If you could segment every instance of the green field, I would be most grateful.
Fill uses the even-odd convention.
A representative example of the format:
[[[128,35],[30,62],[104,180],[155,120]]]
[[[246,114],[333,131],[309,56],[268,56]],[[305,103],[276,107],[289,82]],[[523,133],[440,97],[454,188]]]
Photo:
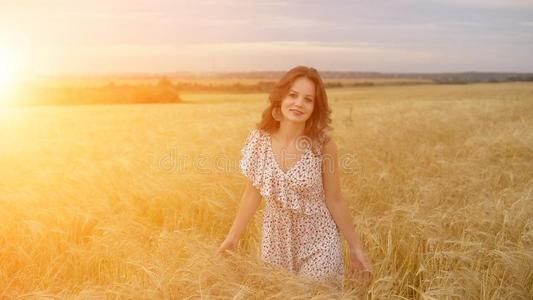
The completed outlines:
[[[374,299],[532,299],[533,285],[533,83],[501,83],[496,84],[387,86],[376,88],[345,88],[328,90],[334,129],[332,135],[338,145],[340,158],[348,162],[342,173],[342,189],[358,233],[374,269],[374,280],[365,288],[348,281],[344,292],[336,294],[326,286],[314,286],[290,274],[261,265],[259,259],[262,209],[255,217],[241,239],[238,255],[224,260],[215,258],[214,253],[230,227],[247,180],[239,173],[238,162],[245,137],[258,121],[268,99],[268,94],[182,94],[183,104],[37,106],[0,108],[0,237],[0,298],[28,297],[89,298],[160,298],[285,299],[296,296],[306,299],[316,296],[350,298],[367,295]]]

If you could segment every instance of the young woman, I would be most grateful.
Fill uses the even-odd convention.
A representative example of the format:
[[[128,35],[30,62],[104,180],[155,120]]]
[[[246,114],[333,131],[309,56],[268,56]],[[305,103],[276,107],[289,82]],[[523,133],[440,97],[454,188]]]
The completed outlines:
[[[344,266],[341,232],[347,240],[350,250],[350,274],[368,280],[372,270],[366,259],[354,228],[349,211],[341,195],[336,143],[324,131],[330,129],[331,115],[323,82],[316,69],[303,66],[297,66],[288,71],[273,88],[269,97],[270,104],[262,114],[262,120],[248,135],[241,151],[240,170],[249,179],[235,220],[226,238],[219,247],[217,254],[223,254],[227,250],[236,251],[240,235],[259,206],[262,196],[266,199],[262,228],[261,257],[263,261],[285,268],[298,274],[321,280],[334,279],[343,288]]]

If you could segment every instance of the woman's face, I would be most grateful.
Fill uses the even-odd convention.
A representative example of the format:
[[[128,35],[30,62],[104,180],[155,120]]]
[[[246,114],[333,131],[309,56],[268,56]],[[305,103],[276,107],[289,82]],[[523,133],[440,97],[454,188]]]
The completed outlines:
[[[287,96],[281,101],[281,110],[284,120],[295,122],[304,122],[309,119],[313,111],[315,100],[315,85],[313,81],[306,77],[298,77],[293,83],[293,84],[289,90]]]

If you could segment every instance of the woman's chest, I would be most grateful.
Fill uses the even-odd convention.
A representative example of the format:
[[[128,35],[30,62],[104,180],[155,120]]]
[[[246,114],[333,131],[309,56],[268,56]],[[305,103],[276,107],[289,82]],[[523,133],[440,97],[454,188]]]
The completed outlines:
[[[266,168],[273,174],[275,180],[281,184],[283,183],[306,189],[314,189],[317,185],[321,185],[322,181],[322,166],[320,157],[315,156],[310,152],[306,152],[295,162],[284,170],[280,162],[279,163],[274,154],[268,156],[270,168]]]

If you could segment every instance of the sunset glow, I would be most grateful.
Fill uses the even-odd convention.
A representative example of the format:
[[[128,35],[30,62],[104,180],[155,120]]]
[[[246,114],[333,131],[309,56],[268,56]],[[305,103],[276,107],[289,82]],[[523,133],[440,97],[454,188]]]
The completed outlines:
[[[4,91],[14,83],[18,79],[16,74],[18,62],[18,58],[14,50],[8,49],[10,48],[0,46],[0,92]]]
[[[0,299],[36,298],[79,299],[301,298],[342,299],[533,299],[533,58],[533,0],[403,0],[399,1],[207,0],[100,0],[0,1],[0,237]]]

